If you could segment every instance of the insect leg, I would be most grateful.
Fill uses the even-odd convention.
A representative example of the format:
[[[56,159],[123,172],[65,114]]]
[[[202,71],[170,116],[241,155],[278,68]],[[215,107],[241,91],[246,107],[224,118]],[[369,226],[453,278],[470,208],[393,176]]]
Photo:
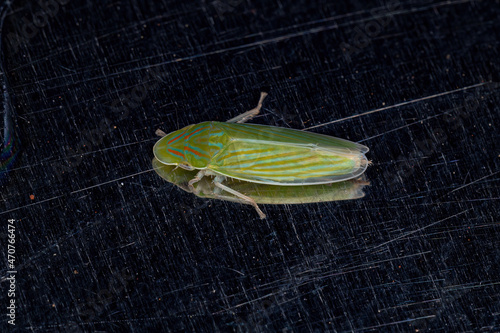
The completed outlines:
[[[160,129],[157,129],[155,132],[156,135],[160,137],[163,137],[167,135],[165,132]]]
[[[199,193],[199,188],[198,190],[194,188],[193,184],[198,182],[199,181],[205,176],[206,170],[200,170],[193,179],[188,182],[189,189],[192,190],[190,191],[196,195]]]
[[[223,176],[216,176],[213,182],[215,186],[227,192],[228,192],[241,199],[244,203],[252,205],[256,210],[260,217],[262,219],[266,218],[266,216],[260,209],[255,201],[251,198],[226,186],[221,183],[221,181],[225,180]]]
[[[232,123],[243,123],[251,119],[257,115],[258,115],[262,107],[263,101],[266,97],[268,94],[265,92],[261,92],[260,98],[257,106],[253,109],[245,112],[240,115],[237,116],[228,120],[227,121],[227,122]]]

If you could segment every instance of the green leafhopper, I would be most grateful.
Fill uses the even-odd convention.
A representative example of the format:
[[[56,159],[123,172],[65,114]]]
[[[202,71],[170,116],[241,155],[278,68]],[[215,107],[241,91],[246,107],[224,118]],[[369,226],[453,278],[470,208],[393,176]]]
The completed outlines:
[[[342,139],[303,131],[278,127],[244,123],[259,113],[267,93],[262,93],[259,102],[255,108],[225,122],[205,122],[187,126],[168,135],[158,129],[157,134],[163,137],[154,146],[153,151],[156,159],[162,164],[177,166],[186,170],[199,170],[188,183],[188,188],[198,196],[201,188],[193,186],[205,176],[214,176],[214,197],[230,194],[240,202],[253,205],[262,219],[266,217],[253,198],[238,191],[227,185],[227,178],[248,182],[276,186],[308,186],[335,183],[357,178],[364,173],[369,163],[365,155],[369,149],[362,145]]]

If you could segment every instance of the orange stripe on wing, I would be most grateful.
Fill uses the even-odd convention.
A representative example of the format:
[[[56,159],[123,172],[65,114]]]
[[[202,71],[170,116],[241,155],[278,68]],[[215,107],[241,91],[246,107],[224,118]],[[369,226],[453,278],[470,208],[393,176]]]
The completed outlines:
[[[208,158],[208,155],[204,154],[201,153],[187,146],[186,147],[185,145],[184,150],[191,152],[197,156],[202,157]]]
[[[185,158],[184,154],[181,153],[177,151],[171,149],[167,149],[168,151],[169,152],[175,155],[179,156],[183,158]]]
[[[176,137],[167,142],[167,144],[170,144],[180,138],[185,132],[184,132],[180,134]]]
[[[206,128],[204,127],[202,128],[200,128],[188,135],[185,139],[186,140],[190,138],[191,136],[200,131]]]

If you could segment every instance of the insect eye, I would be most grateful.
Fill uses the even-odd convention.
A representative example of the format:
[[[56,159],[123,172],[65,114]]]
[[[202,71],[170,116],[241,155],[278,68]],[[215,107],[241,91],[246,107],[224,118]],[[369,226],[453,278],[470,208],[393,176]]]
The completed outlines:
[[[194,170],[194,168],[190,165],[186,163],[180,163],[178,166],[183,169],[187,170],[191,171],[189,170]]]

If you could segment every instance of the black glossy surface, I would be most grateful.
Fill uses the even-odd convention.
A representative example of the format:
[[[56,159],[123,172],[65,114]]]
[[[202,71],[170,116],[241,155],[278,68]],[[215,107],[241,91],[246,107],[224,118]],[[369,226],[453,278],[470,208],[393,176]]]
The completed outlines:
[[[390,1],[362,2],[304,1],[254,2],[238,0],[204,1],[71,1],[44,9],[35,2],[15,1],[5,24],[7,72],[11,81],[23,150],[0,195],[2,277],[7,276],[7,219],[16,219],[17,308],[16,327],[19,331],[173,331],[344,332],[357,331],[424,332],[500,332],[499,149],[499,86],[487,81],[499,82],[500,2],[496,1]],[[197,198],[172,186],[150,170],[156,128],[168,132],[198,121],[229,119],[254,106],[263,86],[271,89],[258,123],[301,129],[320,125],[310,131],[341,137],[367,145],[373,165],[366,171],[371,184],[364,199],[344,202],[262,207],[268,218],[262,221],[250,206]],[[35,12],[47,21],[18,44],[15,36],[28,29]],[[7,282],[2,280],[2,310],[7,306]],[[2,319],[1,330],[14,329]]]

